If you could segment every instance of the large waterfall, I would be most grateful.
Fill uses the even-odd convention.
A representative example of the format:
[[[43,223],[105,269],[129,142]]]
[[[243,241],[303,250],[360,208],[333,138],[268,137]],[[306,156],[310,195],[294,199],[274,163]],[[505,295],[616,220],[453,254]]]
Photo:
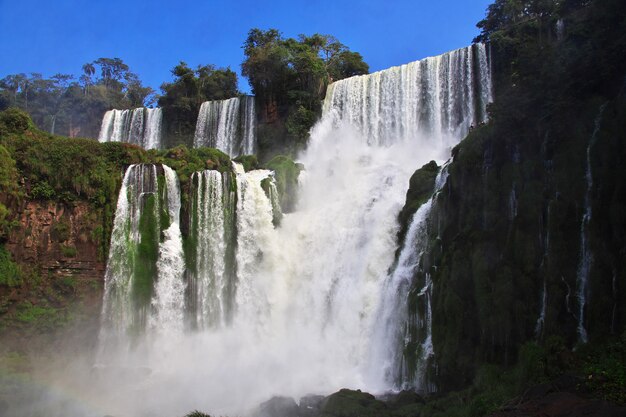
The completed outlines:
[[[161,148],[161,135],[162,113],[160,108],[151,109],[147,108],[137,108],[130,110],[111,110],[106,112],[103,118],[100,133],[98,138],[99,142],[125,142],[135,144],[147,149],[157,149]]]
[[[224,325],[231,321],[232,315],[235,275],[234,253],[235,249],[235,231],[234,227],[236,204],[236,195],[231,183],[233,180],[231,174],[210,170],[194,173],[192,179],[193,188],[191,201],[190,216],[189,260],[188,265],[191,325],[200,329]]]
[[[211,147],[219,149],[231,156],[253,154],[256,149],[256,119],[254,103],[254,96],[244,96],[225,100],[209,101],[202,103],[199,113],[194,138],[194,147]]]
[[[274,395],[301,396],[313,393],[326,394],[347,386],[378,393],[399,386],[428,390],[424,367],[437,355],[428,336],[421,340],[421,355],[410,364],[398,354],[401,329],[418,326],[430,333],[430,281],[419,283],[423,302],[417,312],[408,310],[404,289],[413,284],[404,272],[419,267],[419,243],[431,202],[416,212],[397,266],[393,269],[398,217],[413,170],[433,159],[444,162],[449,156],[449,149],[486,117],[485,107],[491,96],[489,67],[484,45],[474,46],[373,74],[339,81],[329,87],[322,120],[313,128],[309,147],[299,158],[306,168],[306,180],[301,182],[296,210],[277,221],[272,172],[263,170],[246,172],[237,163],[227,172],[201,171],[190,178],[187,208],[179,209],[177,183],[166,166],[132,165],[126,173],[118,204],[107,271],[101,340],[102,364],[134,369],[134,378],[117,379],[98,395],[115,399],[111,414],[140,415],[181,415],[195,408],[218,414],[240,414]],[[206,118],[197,139],[205,132],[217,132],[210,141],[234,137],[219,133],[234,116],[233,101],[203,105]],[[225,142],[230,154],[243,153],[231,142]],[[178,216],[179,210],[189,216],[179,222]]]
[[[181,312],[183,297],[182,275],[184,271],[184,260],[179,222],[180,206],[180,196],[177,176],[168,166],[140,165],[130,165],[124,177],[117,206],[105,279],[105,290],[100,338],[99,361],[110,359],[109,355],[124,351],[149,328],[169,334],[182,331],[183,319]]]

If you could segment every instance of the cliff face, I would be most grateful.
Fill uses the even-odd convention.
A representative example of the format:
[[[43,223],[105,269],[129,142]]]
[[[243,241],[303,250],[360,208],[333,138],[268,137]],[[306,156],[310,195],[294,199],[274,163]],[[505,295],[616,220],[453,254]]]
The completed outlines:
[[[493,47],[496,98],[490,109],[490,123],[473,130],[453,151],[453,162],[449,165],[447,182],[436,198],[429,220],[428,250],[424,252],[420,269],[415,274],[411,294],[416,293],[432,278],[432,338],[437,366],[430,374],[439,390],[457,389],[472,383],[485,365],[514,366],[529,343],[548,351],[555,346],[570,348],[621,334],[626,328],[626,311],[622,304],[626,297],[626,182],[624,127],[626,123],[625,67],[610,50],[625,39],[613,36],[623,27],[624,6],[614,3],[595,3],[561,20],[562,33],[556,37],[553,24],[532,22],[499,32]],[[415,345],[426,337],[424,326],[411,336]],[[581,34],[597,26],[604,29],[592,37]],[[410,311],[421,307],[409,297]],[[408,362],[413,353],[404,351]]]
[[[31,332],[51,331],[69,326],[97,323],[101,304],[105,267],[102,242],[105,237],[101,210],[96,210],[86,202],[61,203],[50,201],[25,201],[15,209],[15,224],[4,246],[11,253],[13,261],[19,266],[22,278],[20,285],[12,287],[0,287],[0,298],[2,306],[0,310],[0,321],[2,326],[9,330],[7,342],[19,344],[21,337],[15,337],[14,332],[28,336]]]
[[[6,247],[13,255],[15,261],[22,264],[36,265],[44,274],[53,279],[73,277],[83,284],[100,287],[104,276],[105,264],[100,246],[102,228],[92,207],[86,202],[73,203],[69,205],[50,201],[46,202],[28,201],[20,209],[17,216],[19,225],[11,231]]]

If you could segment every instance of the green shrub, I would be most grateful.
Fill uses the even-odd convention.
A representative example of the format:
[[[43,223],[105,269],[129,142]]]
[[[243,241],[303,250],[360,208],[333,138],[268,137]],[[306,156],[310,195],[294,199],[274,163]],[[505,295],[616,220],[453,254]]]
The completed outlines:
[[[234,159],[235,162],[240,163],[243,165],[245,171],[247,172],[258,168],[259,165],[258,160],[256,155],[242,155],[235,158]]]
[[[290,212],[294,207],[297,197],[296,195],[298,187],[298,178],[300,173],[303,169],[302,165],[296,163],[288,157],[283,155],[278,155],[273,158],[266,164],[266,168],[273,171],[276,182],[276,187],[279,195],[280,205],[284,212]]]
[[[14,317],[17,322],[31,326],[35,326],[42,329],[51,329],[64,323],[64,317],[59,312],[59,311],[51,307],[33,304],[29,301],[24,301],[17,306],[17,310]]]
[[[620,404],[626,404],[626,331],[620,337],[598,346],[592,347],[588,347],[586,352],[581,352],[584,357],[584,362],[583,369],[588,388],[592,390],[598,396],[606,400]]]
[[[3,247],[5,246],[0,246],[0,285],[4,286],[13,287],[20,285],[22,281],[21,271],[18,265],[12,261],[10,253]]]
[[[314,111],[308,109],[303,106],[299,106],[296,110],[288,116],[286,123],[287,131],[296,139],[299,144],[304,145],[311,129],[318,117]]]
[[[55,196],[55,190],[45,181],[41,181],[36,184],[32,187],[30,195],[32,199],[39,200],[52,200]]]
[[[71,246],[62,245],[61,248],[62,253],[64,257],[72,258],[76,257],[77,253],[77,249],[75,247]]]
[[[0,113],[0,122],[1,130],[6,130],[7,133],[11,133],[18,134],[22,133],[28,129],[32,125],[32,121],[27,113],[17,108],[10,108]]]

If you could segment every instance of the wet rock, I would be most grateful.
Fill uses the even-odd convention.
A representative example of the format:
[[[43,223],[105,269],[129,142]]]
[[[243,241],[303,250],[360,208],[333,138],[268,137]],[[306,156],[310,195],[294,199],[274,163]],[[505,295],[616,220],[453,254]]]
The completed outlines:
[[[287,397],[277,396],[261,404],[253,415],[255,417],[299,417],[299,407],[293,398]]]

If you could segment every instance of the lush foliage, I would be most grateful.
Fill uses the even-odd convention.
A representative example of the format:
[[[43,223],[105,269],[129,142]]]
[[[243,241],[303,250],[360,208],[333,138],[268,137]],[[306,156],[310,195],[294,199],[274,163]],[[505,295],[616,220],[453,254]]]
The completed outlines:
[[[3,202],[10,200],[19,196],[18,181],[18,175],[15,166],[15,162],[6,148],[2,145],[0,140],[0,242],[3,239],[9,230],[11,223],[9,220],[9,211]]]
[[[316,34],[309,36],[302,35],[297,39],[289,38],[285,39],[277,29],[266,30],[252,29],[249,33],[243,47],[246,58],[242,64],[242,74],[248,78],[257,99],[258,111],[262,125],[259,130],[259,146],[262,160],[268,154],[272,155],[281,152],[293,152],[301,148],[305,143],[310,129],[320,113],[322,100],[328,83],[350,76],[367,73],[369,68],[358,53],[352,52],[332,36]]]
[[[0,286],[4,286],[13,287],[19,285],[21,282],[21,271],[18,265],[12,261],[10,253],[2,246],[0,244]]]
[[[162,94],[158,99],[158,105],[164,109],[165,133],[168,146],[183,144],[191,145],[194,133],[199,110],[202,103],[206,101],[227,99],[238,95],[237,82],[237,74],[228,68],[224,69],[219,69],[212,65],[198,66],[195,70],[190,67],[185,62],[181,62],[170,71],[174,77],[174,82],[161,84]]]
[[[37,126],[53,134],[57,133],[72,137],[97,137],[102,117],[106,110],[113,108],[123,109],[143,106],[154,102],[154,93],[151,88],[143,86],[137,75],[131,72],[128,66],[119,58],[100,58],[82,66],[83,73],[78,77],[67,74],[58,74],[46,79],[39,73],[9,75],[0,80],[0,110],[10,106],[16,106],[28,112]]]

